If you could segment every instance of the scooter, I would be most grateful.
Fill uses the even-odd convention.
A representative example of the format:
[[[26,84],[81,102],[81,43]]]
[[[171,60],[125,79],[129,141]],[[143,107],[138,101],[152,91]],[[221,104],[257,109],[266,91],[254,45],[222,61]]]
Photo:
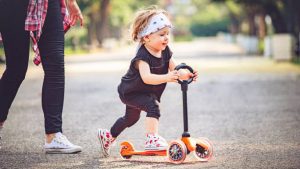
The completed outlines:
[[[131,143],[127,141],[122,142],[121,145],[120,154],[123,159],[130,159],[133,155],[146,156],[167,156],[169,161],[175,164],[179,164],[183,162],[188,154],[193,153],[197,160],[202,162],[209,161],[213,154],[213,145],[208,139],[203,137],[199,138],[192,138],[188,130],[188,122],[187,99],[187,95],[188,85],[194,80],[191,78],[187,80],[179,80],[178,78],[178,83],[181,84],[181,87],[183,99],[183,113],[184,131],[182,135],[181,139],[174,140],[170,142],[168,147],[166,150],[152,151],[136,151]],[[176,66],[175,70],[186,69],[192,73],[194,73],[193,69],[189,66],[184,63],[182,63]]]

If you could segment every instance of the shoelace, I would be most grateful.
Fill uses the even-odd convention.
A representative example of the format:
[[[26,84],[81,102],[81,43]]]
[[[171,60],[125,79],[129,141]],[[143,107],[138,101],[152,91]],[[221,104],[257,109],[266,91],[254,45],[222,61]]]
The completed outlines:
[[[57,141],[56,142],[63,145],[67,146],[71,145],[72,147],[72,143],[70,142],[69,141],[66,137],[67,136],[62,135],[64,134],[59,133],[55,135],[57,136],[56,137]]]
[[[158,135],[148,135],[148,141],[147,139],[146,144],[153,144],[160,141],[161,142],[166,142],[165,139]]]

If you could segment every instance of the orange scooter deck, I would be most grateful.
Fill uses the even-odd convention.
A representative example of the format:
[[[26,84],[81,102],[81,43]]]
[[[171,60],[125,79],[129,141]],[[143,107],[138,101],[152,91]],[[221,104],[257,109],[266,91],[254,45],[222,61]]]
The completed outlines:
[[[167,151],[165,150],[161,150],[157,151],[130,151],[122,152],[122,155],[133,155],[148,156],[165,156],[167,155]]]
[[[135,151],[134,147],[133,146],[130,142],[126,141],[121,143],[121,148],[120,152],[121,156],[130,156],[134,155],[147,156],[166,156],[167,154],[167,150],[150,151]]]

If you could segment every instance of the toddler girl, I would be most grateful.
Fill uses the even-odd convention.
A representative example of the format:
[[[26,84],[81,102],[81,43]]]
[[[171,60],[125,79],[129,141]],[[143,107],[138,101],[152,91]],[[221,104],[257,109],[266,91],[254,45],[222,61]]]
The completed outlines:
[[[167,82],[177,82],[177,79],[187,79],[191,77],[197,78],[197,73],[178,72],[173,69],[177,66],[172,58],[172,53],[168,46],[170,30],[172,26],[167,14],[166,11],[153,8],[151,8],[138,12],[132,26],[132,37],[134,41],[138,41],[139,43],[136,55],[132,60],[128,71],[122,78],[118,90],[121,101],[126,105],[125,115],[116,120],[116,121],[109,131],[105,129],[98,129],[98,136],[103,152],[104,156],[109,156],[109,153],[111,145],[124,129],[132,126],[139,120],[141,111],[145,111],[147,113],[146,118],[146,137],[145,150],[165,150],[168,145],[165,139],[158,134],[158,123],[160,116],[159,102]]]

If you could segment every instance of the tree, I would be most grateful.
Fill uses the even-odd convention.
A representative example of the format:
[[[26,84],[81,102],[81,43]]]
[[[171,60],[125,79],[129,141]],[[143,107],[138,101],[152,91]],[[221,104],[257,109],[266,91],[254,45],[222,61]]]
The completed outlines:
[[[257,16],[262,18],[266,15],[268,15],[272,18],[272,22],[276,33],[291,33],[295,35],[299,34],[300,24],[300,10],[298,9],[300,5],[300,0],[234,0],[235,3],[240,4],[246,14],[249,25],[249,35],[255,35],[255,22],[255,17]],[[210,0],[213,2],[220,2],[224,3],[226,2],[230,2],[230,0]],[[260,25],[259,27],[265,27]],[[259,23],[262,24],[264,23]]]
[[[107,27],[109,12],[109,6],[110,0],[101,0],[100,7],[99,18],[100,18],[96,23],[96,36],[100,47],[102,47],[103,41],[103,40],[107,34],[108,32]]]
[[[146,7],[153,4],[158,4],[158,0],[147,0],[149,1],[132,0],[78,0],[79,5],[86,17],[87,23],[87,41],[88,45],[102,47],[104,39],[108,37],[115,37],[120,38],[124,29],[128,29],[129,20],[131,20],[134,14],[137,9]]]

